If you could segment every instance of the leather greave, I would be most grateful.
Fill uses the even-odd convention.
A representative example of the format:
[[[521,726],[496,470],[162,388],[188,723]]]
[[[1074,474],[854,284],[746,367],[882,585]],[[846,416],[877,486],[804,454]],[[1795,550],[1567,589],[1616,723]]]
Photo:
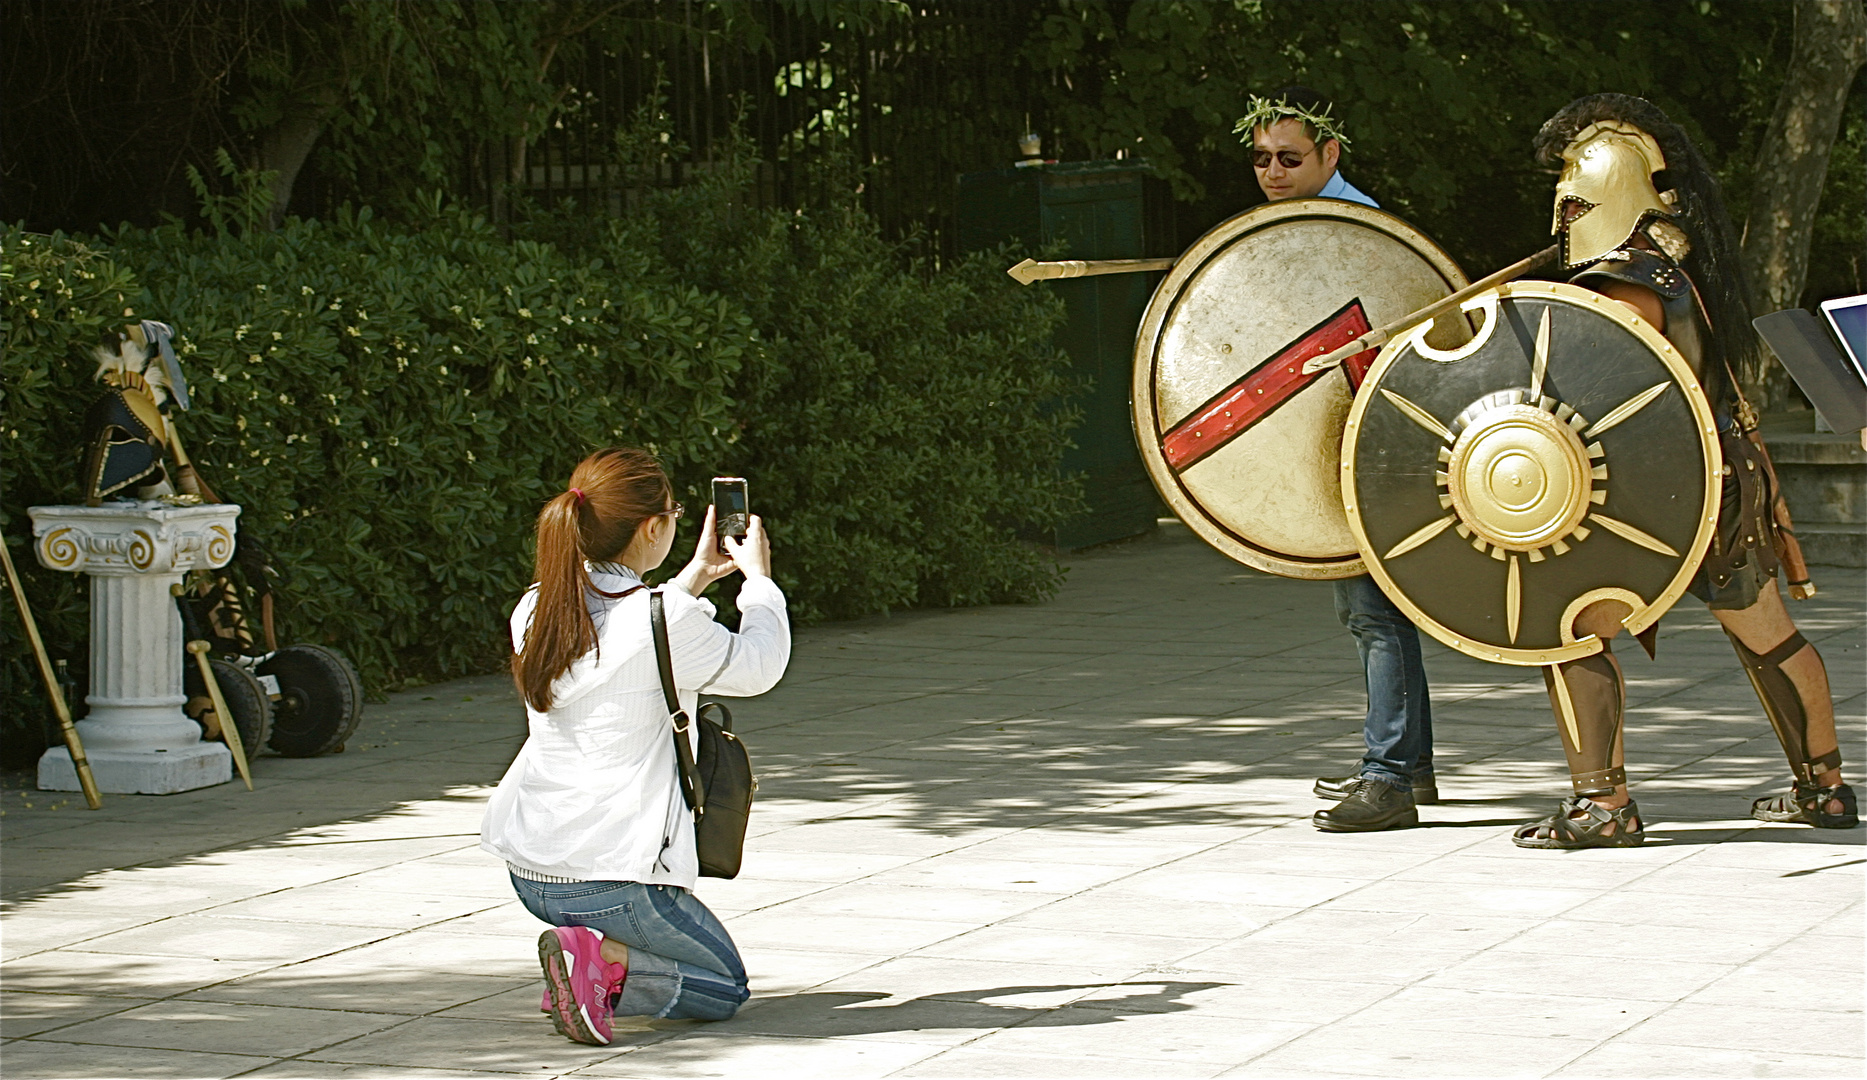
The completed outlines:
[[[1545,682],[1562,737],[1575,795],[1592,797],[1611,795],[1625,782],[1622,749],[1624,686],[1621,670],[1605,643],[1602,652],[1589,657],[1543,668]]]
[[[1809,645],[1798,630],[1765,654],[1754,653],[1727,630],[1729,638],[1779,740],[1797,782],[1810,787],[1818,786],[1816,776],[1822,771],[1841,767],[1840,748],[1812,759],[1808,748],[1807,731],[1808,725],[1807,708],[1796,685],[1781,669],[1781,663]]]

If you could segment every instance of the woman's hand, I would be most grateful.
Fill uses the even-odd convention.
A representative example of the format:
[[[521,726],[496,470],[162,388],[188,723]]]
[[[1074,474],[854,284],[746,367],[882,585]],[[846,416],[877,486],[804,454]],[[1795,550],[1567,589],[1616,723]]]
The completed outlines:
[[[716,536],[715,509],[709,504],[693,558],[674,579],[675,583],[697,598],[712,584],[735,570],[735,559],[719,551]]]
[[[730,536],[725,538],[725,544],[731,556],[731,561],[749,578],[770,577],[770,542],[759,516],[753,515],[749,518],[748,532],[744,542]],[[708,517],[710,530],[712,516]]]

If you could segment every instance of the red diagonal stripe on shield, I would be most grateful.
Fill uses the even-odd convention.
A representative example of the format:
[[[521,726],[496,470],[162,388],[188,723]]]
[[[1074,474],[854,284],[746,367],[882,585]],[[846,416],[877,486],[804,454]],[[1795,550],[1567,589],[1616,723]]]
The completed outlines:
[[[1358,297],[1279,351],[1276,355],[1206,402],[1163,436],[1162,445],[1166,462],[1179,473],[1238,437],[1314,381],[1329,374],[1328,370],[1307,375],[1300,373],[1304,361],[1344,346],[1371,328]],[[1358,390],[1379,349],[1370,349],[1349,358],[1341,365],[1353,388]]]

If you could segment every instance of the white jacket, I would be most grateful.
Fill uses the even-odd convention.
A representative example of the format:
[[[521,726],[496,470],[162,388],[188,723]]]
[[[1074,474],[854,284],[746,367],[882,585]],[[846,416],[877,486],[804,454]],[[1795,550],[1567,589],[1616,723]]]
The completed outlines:
[[[553,706],[546,714],[527,708],[529,736],[491,798],[483,820],[480,848],[519,868],[560,879],[630,881],[693,888],[698,874],[692,815],[678,787],[670,721],[661,688],[651,630],[648,589],[620,599],[590,598],[599,647],[579,659],[553,685]],[[692,717],[699,693],[747,697],[771,690],[784,673],[791,649],[784,594],[768,577],[745,581],[737,601],[744,618],[737,635],[714,621],[714,606],[673,585],[662,589],[678,700]],[[594,586],[613,594],[641,584],[634,574],[615,564],[590,564]],[[514,649],[521,647],[536,599],[535,585],[518,603],[510,622]]]

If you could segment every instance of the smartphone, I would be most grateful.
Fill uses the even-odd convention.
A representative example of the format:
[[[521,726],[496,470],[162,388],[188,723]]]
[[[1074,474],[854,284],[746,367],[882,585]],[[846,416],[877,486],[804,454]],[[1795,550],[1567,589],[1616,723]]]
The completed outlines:
[[[746,480],[741,477],[714,477],[712,481],[712,500],[715,513],[716,541],[720,554],[728,553],[723,540],[729,536],[742,541],[746,538],[749,525],[749,517]]]

